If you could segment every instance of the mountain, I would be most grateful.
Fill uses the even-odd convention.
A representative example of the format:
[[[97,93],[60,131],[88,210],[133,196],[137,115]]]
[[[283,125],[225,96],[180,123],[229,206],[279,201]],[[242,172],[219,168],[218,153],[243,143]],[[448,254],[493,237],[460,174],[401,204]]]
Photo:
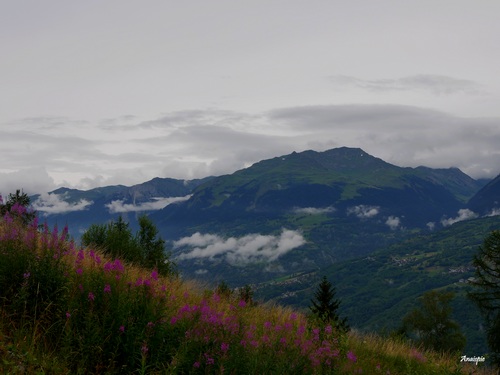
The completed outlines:
[[[482,215],[486,215],[491,214],[496,212],[500,212],[500,174],[496,178],[491,181],[469,200],[468,205],[469,209]]]
[[[203,179],[191,180],[179,180],[168,178],[155,178],[146,182],[128,187],[120,185],[101,187],[84,191],[76,189],[60,188],[46,194],[40,194],[30,197],[34,207],[51,226],[55,224],[62,225],[69,224],[71,235],[78,239],[83,231],[93,224],[98,223],[104,223],[121,215],[135,228],[136,222],[135,218],[139,214],[159,209],[170,203],[187,199],[195,188],[212,177]]]
[[[443,217],[453,217],[480,188],[481,184],[457,169],[403,168],[385,162],[357,148],[343,147],[322,152],[308,151],[286,155],[258,162],[250,167],[231,174],[214,178],[196,187],[190,199],[155,212],[150,215],[165,237],[175,240],[173,252],[185,273],[212,280],[223,279],[236,285],[261,279],[270,279],[275,274],[284,274],[320,268],[345,259],[367,254],[401,240],[417,232],[438,226]]]
[[[334,204],[336,208],[344,209],[357,205],[379,206],[382,210],[393,215],[407,215],[407,219],[414,225],[424,225],[430,220],[434,220],[444,214],[455,213],[479,188],[479,184],[474,180],[457,169],[403,168],[392,165],[370,155],[360,149],[353,149],[344,147],[323,152],[307,151],[279,157],[259,162],[248,168],[227,176],[218,177],[196,189],[192,198],[184,205],[174,208],[166,208],[158,217],[173,217],[177,220],[187,218],[188,225],[194,221],[201,223],[212,218],[216,214],[218,220],[230,222],[243,216],[278,217],[293,210],[304,208],[324,209]]]

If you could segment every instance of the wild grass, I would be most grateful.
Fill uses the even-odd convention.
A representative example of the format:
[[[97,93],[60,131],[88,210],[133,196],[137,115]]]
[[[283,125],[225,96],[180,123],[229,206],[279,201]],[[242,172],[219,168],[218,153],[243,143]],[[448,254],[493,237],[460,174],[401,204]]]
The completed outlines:
[[[7,215],[0,220],[0,372],[7,374],[25,373],[48,374],[272,374],[452,374],[489,372],[473,365],[462,366],[458,356],[447,356],[421,350],[395,340],[383,339],[374,335],[342,334],[334,331],[331,326],[317,325],[304,315],[285,307],[267,304],[258,305],[232,296],[218,294],[193,282],[176,277],[160,277],[157,271],[139,268],[107,256],[95,249],[78,247],[67,238],[67,230],[49,229],[46,225],[40,230],[36,222],[28,226]]]

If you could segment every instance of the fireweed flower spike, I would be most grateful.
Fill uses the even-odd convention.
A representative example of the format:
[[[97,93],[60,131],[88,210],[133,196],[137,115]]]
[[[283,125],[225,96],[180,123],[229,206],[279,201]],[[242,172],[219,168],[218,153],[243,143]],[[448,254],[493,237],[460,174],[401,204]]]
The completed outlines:
[[[352,351],[349,351],[347,354],[348,361],[349,360],[353,362],[356,362],[357,361],[357,357],[355,355]]]

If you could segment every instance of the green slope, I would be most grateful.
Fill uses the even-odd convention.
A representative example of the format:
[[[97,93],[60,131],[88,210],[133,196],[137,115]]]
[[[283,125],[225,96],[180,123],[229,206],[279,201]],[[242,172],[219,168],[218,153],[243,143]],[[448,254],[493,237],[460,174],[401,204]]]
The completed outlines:
[[[466,281],[475,274],[471,261],[478,248],[489,233],[500,228],[500,216],[491,217],[461,222],[431,234],[414,236],[402,242],[374,252],[368,256],[338,263],[313,273],[292,276],[281,281],[258,286],[258,295],[267,299],[271,298],[283,303],[306,308],[319,276],[326,274],[337,288],[338,296],[342,301],[342,313],[349,317],[350,324],[362,330],[373,331],[389,331],[397,328],[405,314],[416,306],[418,297],[428,290],[437,289],[452,290],[457,294],[453,303],[455,319],[459,322],[467,337],[467,348],[470,352],[481,353],[486,350],[484,334],[481,330],[482,319],[477,309],[466,297],[466,292],[470,286]]]

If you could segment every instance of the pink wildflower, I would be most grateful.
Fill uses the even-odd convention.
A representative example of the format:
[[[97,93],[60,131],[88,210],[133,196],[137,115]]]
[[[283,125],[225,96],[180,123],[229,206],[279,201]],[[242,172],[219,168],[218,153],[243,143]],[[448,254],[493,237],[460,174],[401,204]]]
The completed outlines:
[[[94,301],[95,299],[95,297],[93,293],[91,292],[89,292],[88,295],[88,300],[90,301]]]
[[[151,278],[156,281],[158,280],[158,271],[155,269],[154,269],[151,274]]]
[[[356,362],[357,361],[357,357],[355,355],[352,351],[349,351],[347,354],[347,359],[353,362]]]
[[[108,284],[106,284],[103,291],[105,292],[103,293],[109,293],[107,294],[111,293],[111,286]]]

